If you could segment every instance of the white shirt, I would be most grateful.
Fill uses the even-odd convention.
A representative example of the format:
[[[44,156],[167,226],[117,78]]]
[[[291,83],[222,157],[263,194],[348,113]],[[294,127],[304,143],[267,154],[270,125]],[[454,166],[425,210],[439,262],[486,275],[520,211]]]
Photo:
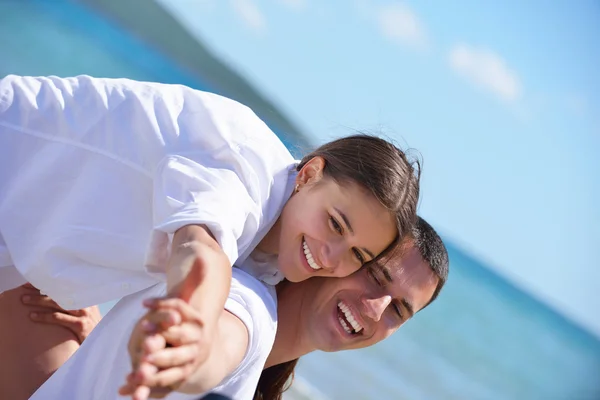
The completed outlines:
[[[295,176],[295,161],[276,135],[247,107],[230,99],[178,85],[138,82],[125,79],[97,79],[86,76],[72,78],[8,76],[0,81],[0,246],[0,291],[12,288],[2,286],[2,273],[14,278],[14,271],[2,270],[14,266],[23,277],[67,309],[77,309],[110,301],[146,288],[158,282],[150,273],[163,272],[168,256],[171,233],[188,224],[207,224],[232,263],[241,264],[275,222],[293,189]]]
[[[43,384],[32,396],[30,400],[44,400],[53,399],[76,400],[83,399],[96,400],[126,399],[118,395],[118,388],[125,383],[125,377],[131,370],[130,358],[127,350],[127,344],[134,326],[147,310],[141,305],[144,298],[162,296],[166,293],[166,284],[160,283],[138,293],[125,297],[114,306],[86,339],[76,353]],[[229,396],[235,400],[251,400],[264,365],[274,342],[277,324],[276,295],[273,287],[265,285],[239,269],[234,267],[231,289],[225,308],[240,319],[247,328],[249,337],[248,349],[240,365],[212,391]],[[198,399],[202,396],[173,393],[165,398],[172,400]]]

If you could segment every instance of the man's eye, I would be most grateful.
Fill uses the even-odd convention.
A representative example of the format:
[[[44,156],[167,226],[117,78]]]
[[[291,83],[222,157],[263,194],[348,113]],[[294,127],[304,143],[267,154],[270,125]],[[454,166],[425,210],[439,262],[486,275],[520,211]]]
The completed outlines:
[[[401,308],[396,304],[393,305],[395,312],[401,320],[403,320],[403,316]]]
[[[334,218],[330,216],[330,221],[334,230],[335,230],[340,234],[342,234],[343,231],[341,226]]]
[[[373,269],[374,268],[370,268],[367,270],[370,277],[375,281],[378,286],[382,286],[381,283],[381,282],[376,275],[376,274]]]

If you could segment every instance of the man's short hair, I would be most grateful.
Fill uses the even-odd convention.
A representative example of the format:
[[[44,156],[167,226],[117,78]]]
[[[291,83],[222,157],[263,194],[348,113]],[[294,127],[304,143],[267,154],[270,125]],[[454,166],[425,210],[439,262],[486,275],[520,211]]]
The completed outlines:
[[[436,299],[447,280],[449,269],[449,259],[447,250],[441,238],[432,226],[421,217],[417,217],[417,221],[412,231],[412,240],[413,244],[419,251],[423,259],[430,267],[438,279],[438,283],[434,292],[430,300],[424,308]]]

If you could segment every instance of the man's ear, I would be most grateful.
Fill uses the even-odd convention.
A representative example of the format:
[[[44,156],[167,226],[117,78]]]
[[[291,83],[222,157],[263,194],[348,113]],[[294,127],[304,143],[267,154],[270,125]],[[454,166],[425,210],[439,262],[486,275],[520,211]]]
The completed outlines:
[[[322,179],[324,175],[324,170],[326,163],[325,158],[318,156],[314,157],[306,163],[304,165],[299,172],[296,179],[296,185],[301,188],[303,185],[316,183]]]

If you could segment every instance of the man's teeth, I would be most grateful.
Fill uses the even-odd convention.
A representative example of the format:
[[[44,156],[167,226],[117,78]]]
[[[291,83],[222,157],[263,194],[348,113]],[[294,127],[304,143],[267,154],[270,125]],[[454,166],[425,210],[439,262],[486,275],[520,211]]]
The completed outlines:
[[[346,319],[351,325],[353,329],[356,333],[360,332],[363,328],[356,320],[352,314],[352,313],[348,306],[342,302],[338,302],[338,308],[343,312]],[[348,329],[348,327],[344,320],[340,317],[339,318],[342,323],[342,325],[346,331],[350,333],[352,332]]]
[[[322,267],[317,264],[314,260],[306,241],[303,241],[303,247],[306,258],[309,265],[312,269],[317,270],[321,269]]]
[[[338,316],[339,321],[343,328],[347,333],[351,334],[353,333],[352,329],[348,327],[348,326],[344,320],[341,316]]]

